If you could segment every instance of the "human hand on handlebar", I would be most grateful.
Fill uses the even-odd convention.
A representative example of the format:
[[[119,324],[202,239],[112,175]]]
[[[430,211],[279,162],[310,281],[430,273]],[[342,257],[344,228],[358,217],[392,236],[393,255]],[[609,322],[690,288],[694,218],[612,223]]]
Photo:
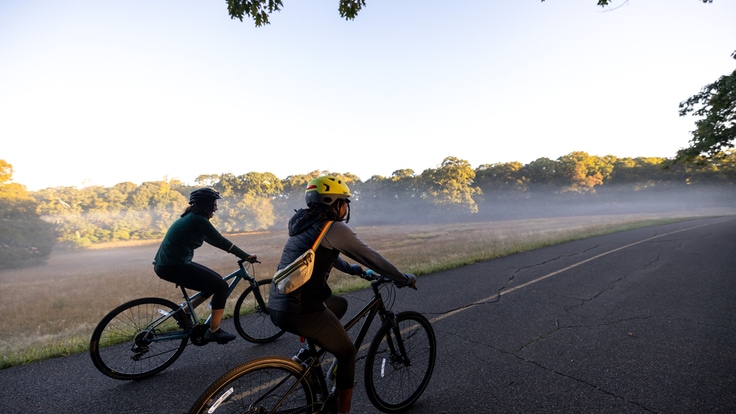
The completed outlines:
[[[364,274],[364,270],[363,269],[360,265],[356,264],[351,264],[350,267],[350,274],[355,275],[362,275]]]
[[[244,257],[241,257],[241,260],[246,261],[250,263],[261,263],[257,260],[257,256],[255,255],[248,255]]]
[[[416,280],[416,276],[412,274],[405,274],[406,280],[404,281],[393,281],[393,284],[399,288],[403,288],[403,287],[407,286],[415,290],[417,289]],[[369,280],[376,280],[382,277],[370,269],[368,269],[362,273],[363,277]]]
[[[417,280],[415,275],[411,274],[404,274],[407,278],[407,280],[403,286],[407,286],[415,290],[417,289]]]

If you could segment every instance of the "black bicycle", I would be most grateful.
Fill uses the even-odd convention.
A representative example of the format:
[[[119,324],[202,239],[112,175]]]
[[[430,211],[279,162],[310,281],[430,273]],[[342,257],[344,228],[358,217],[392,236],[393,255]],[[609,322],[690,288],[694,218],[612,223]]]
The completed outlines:
[[[386,302],[381,293],[382,288],[387,288],[392,295],[394,287],[390,279],[368,272],[362,276],[371,282],[374,297],[357,315],[344,325],[348,331],[362,319],[366,318],[354,342],[359,350],[377,313],[382,323],[372,340],[365,356],[364,384],[370,401],[377,409],[388,413],[403,412],[410,408],[422,394],[431,379],[436,357],[436,341],[434,331],[428,319],[421,314],[413,311],[393,313],[390,308],[394,298]],[[258,358],[235,367],[211,384],[189,410],[189,414],[210,413],[237,413],[241,414],[290,413],[315,414],[336,412],[334,385],[334,371],[336,360],[331,356],[332,364],[325,375],[323,367],[326,352],[309,340],[309,357],[301,364],[289,358],[274,356]]]
[[[199,317],[190,302],[203,294],[198,292],[190,296],[184,287],[180,287],[185,301],[179,304],[166,299],[153,297],[141,298],[120,305],[105,316],[98,324],[91,337],[89,351],[95,367],[104,374],[112,378],[126,380],[136,380],[157,374],[172,364],[182,353],[189,341],[198,346],[205,345],[204,335],[209,328],[210,315],[205,320]],[[223,278],[229,282],[228,297],[242,279],[250,284],[237,300],[233,312],[234,323],[237,331],[244,339],[256,343],[268,343],[285,333],[271,322],[267,307],[268,295],[271,279],[257,280],[244,267],[244,260],[238,260],[239,269]],[[185,313],[182,308],[187,305],[191,313]]]

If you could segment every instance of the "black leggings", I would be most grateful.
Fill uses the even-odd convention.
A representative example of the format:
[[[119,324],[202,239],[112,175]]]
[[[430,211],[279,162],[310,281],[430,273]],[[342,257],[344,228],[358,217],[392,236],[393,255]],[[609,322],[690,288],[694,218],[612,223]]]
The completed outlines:
[[[333,295],[324,301],[327,309],[319,312],[300,314],[283,312],[271,310],[270,315],[274,324],[288,332],[313,340],[316,344],[335,356],[338,362],[336,376],[337,388],[343,390],[353,388],[355,369],[355,359],[357,351],[351,339],[343,327],[339,320],[347,311],[347,300],[341,297]]]
[[[192,262],[188,264],[164,266],[154,266],[155,273],[162,279],[182,286],[186,288],[203,292],[203,298],[207,298],[213,296],[211,304],[213,310],[217,310],[224,309],[228,294],[228,284],[218,273],[204,266],[197,263]]]

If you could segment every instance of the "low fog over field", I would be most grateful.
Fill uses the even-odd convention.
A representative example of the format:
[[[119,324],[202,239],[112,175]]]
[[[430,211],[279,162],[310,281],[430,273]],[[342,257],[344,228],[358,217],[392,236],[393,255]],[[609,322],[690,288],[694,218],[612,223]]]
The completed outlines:
[[[626,191],[584,195],[554,194],[547,196],[512,193],[486,194],[476,214],[459,213],[455,210],[422,210],[402,202],[382,203],[357,198],[352,205],[351,225],[366,242],[385,255],[404,271],[421,275],[434,269],[488,259],[556,242],[619,229],[624,225],[648,225],[664,219],[736,214],[736,194],[730,186],[702,186],[696,189],[669,190],[641,193]],[[99,320],[116,305],[138,297],[157,296],[179,301],[180,293],[173,285],[156,277],[151,264],[159,239],[100,244],[75,250],[55,247],[45,265],[0,271],[0,354],[4,355],[3,367],[30,360],[85,350],[92,330]],[[262,263],[254,268],[256,278],[268,278],[273,274],[286,238],[285,216],[272,230],[226,235],[235,243],[250,253],[257,254]],[[236,269],[236,257],[206,245],[195,252],[195,260],[212,268],[224,275]],[[353,279],[336,275],[332,280],[337,289],[348,288]],[[295,200],[293,208],[302,208],[302,203]]]
[[[478,214],[460,214],[456,211],[439,212],[435,209],[427,210],[414,208],[403,210],[396,207],[400,203],[387,202],[379,203],[374,200],[363,203],[359,200],[352,205],[351,225],[368,225],[414,223],[438,223],[507,220],[520,220],[530,218],[547,218],[590,215],[643,214],[652,214],[656,213],[686,215],[690,212],[695,215],[706,214],[734,214],[736,210],[736,189],[731,185],[713,185],[694,188],[665,189],[654,191],[631,191],[630,187],[610,188],[596,194],[520,193],[514,192],[487,194],[483,196],[483,202],[478,204]]]

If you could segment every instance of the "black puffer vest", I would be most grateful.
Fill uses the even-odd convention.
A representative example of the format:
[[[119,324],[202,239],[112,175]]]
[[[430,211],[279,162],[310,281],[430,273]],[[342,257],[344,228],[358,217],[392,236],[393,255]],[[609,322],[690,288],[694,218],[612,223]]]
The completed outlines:
[[[282,294],[276,289],[275,284],[271,285],[269,301],[269,308],[279,311],[293,313],[309,313],[324,310],[324,300],[332,294],[331,290],[327,283],[328,278],[335,259],[339,255],[339,251],[320,246],[316,249],[314,268],[310,280],[297,290],[289,294]],[[307,215],[307,210],[301,209],[289,220],[289,238],[284,247],[278,269],[284,268],[306,251],[311,248],[327,221],[322,218]]]

